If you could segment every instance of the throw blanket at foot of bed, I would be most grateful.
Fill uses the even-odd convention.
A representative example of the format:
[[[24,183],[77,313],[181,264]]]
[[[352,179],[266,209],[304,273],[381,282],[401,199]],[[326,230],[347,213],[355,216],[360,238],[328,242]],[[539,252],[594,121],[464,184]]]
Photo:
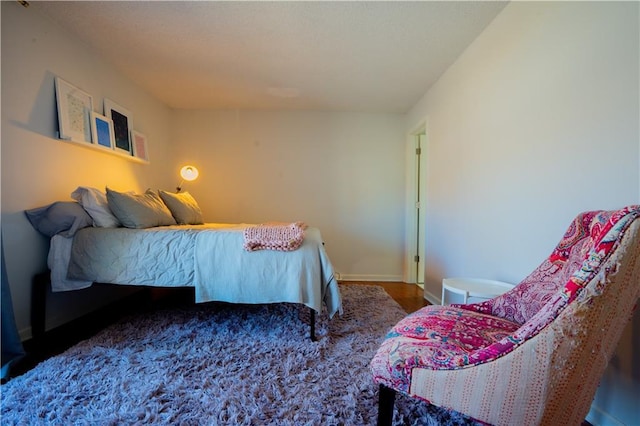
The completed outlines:
[[[331,263],[324,249],[320,232],[317,228],[307,227],[303,240],[299,248],[293,251],[262,250],[256,251],[243,250],[243,231],[230,229],[224,230],[200,231],[196,238],[195,281],[196,302],[217,301],[236,303],[271,303],[286,302],[303,304],[320,313],[324,304],[330,317],[341,310],[340,294]]]
[[[299,248],[303,242],[304,238],[304,230],[308,227],[302,222],[296,222],[294,223],[268,223],[255,226],[249,227],[244,230],[244,249],[248,251],[265,250],[291,251]]]

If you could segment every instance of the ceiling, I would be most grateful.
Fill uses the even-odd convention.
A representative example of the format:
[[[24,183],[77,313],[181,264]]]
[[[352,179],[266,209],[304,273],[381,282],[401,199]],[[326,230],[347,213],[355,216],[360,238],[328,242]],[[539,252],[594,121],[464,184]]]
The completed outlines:
[[[347,111],[405,113],[423,96],[430,87],[505,6],[507,2],[489,1],[337,1],[285,1],[281,2],[217,1],[54,1],[50,2],[31,2],[31,7],[78,36],[125,75],[169,107],[189,109],[270,109]]]

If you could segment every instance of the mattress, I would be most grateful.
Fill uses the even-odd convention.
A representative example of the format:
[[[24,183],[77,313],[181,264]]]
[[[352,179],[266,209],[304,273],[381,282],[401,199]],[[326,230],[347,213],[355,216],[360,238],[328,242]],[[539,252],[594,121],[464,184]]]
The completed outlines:
[[[196,302],[220,301],[234,303],[275,303],[284,302],[304,304],[320,313],[325,306],[330,316],[342,311],[339,289],[331,263],[324,248],[320,231],[313,227],[306,228],[302,245],[294,251],[279,251],[269,250],[247,251],[243,249],[243,230],[252,224],[220,224],[208,223],[203,225],[167,226],[144,229],[114,228],[83,228],[71,239],[59,236],[52,237],[49,258],[53,291],[68,291],[87,287],[95,283],[168,287],[195,287]]]

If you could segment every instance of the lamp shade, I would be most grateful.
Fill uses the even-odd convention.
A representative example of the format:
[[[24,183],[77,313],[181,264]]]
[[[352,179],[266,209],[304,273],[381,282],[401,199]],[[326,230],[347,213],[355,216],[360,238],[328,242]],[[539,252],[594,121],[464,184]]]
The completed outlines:
[[[192,181],[196,179],[198,177],[199,173],[196,167],[189,165],[185,165],[187,166],[182,167],[180,171],[181,178],[187,181]]]

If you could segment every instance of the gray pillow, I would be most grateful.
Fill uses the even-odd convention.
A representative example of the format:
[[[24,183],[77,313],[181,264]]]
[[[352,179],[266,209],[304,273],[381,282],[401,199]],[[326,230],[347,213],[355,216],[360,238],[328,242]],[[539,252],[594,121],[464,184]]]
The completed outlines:
[[[176,193],[171,193],[163,190],[159,190],[159,195],[171,212],[177,223],[181,225],[189,224],[190,225],[196,225],[204,223],[201,209],[196,201],[188,192]]]
[[[35,229],[41,233],[49,237],[59,234],[65,237],[72,237],[80,229],[92,226],[93,222],[92,218],[79,203],[71,201],[65,202],[59,201],[43,207],[26,210],[25,213],[28,219]]]
[[[124,226],[128,228],[148,228],[158,226],[175,225],[176,223],[169,210],[156,192],[152,190],[148,190],[143,194],[122,193],[106,188],[106,195],[110,209],[122,224]]]

